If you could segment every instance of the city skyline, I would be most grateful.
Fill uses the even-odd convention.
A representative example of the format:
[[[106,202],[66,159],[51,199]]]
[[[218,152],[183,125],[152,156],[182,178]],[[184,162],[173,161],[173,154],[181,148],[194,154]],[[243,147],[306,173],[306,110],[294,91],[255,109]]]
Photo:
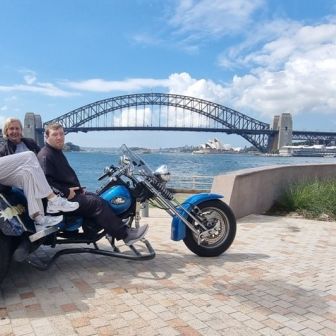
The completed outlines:
[[[1,0],[0,5],[0,124],[6,117],[15,116],[23,120],[25,112],[33,112],[41,115],[43,122],[52,119],[84,105],[103,99],[126,94],[149,92],[175,93],[209,100],[234,109],[259,120],[270,123],[274,115],[289,111],[293,116],[293,129],[333,131],[335,126],[336,101],[335,97],[336,81],[336,2],[331,0],[311,1],[238,0],[234,1],[215,0],[129,1],[60,0],[56,3],[39,0]],[[152,148],[197,145],[215,137],[234,146],[250,146],[241,136],[206,133],[136,132],[105,132],[67,135],[67,140],[82,146],[114,147],[124,143]]]

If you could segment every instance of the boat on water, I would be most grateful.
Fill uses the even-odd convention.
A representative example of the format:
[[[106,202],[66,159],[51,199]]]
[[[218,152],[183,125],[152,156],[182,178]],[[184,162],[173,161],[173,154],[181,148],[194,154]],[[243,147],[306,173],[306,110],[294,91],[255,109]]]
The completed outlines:
[[[336,157],[336,146],[314,145],[312,146],[283,146],[279,151],[279,156],[305,157]]]

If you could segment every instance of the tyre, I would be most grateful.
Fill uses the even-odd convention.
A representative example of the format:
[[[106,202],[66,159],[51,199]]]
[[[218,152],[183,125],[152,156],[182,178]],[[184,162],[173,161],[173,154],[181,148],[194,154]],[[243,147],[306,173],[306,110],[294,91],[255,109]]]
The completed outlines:
[[[4,278],[8,270],[8,269],[10,262],[12,251],[11,242],[11,238],[7,236],[3,235],[0,231],[0,285]]]
[[[200,241],[198,245],[198,236],[187,227],[186,228],[186,235],[184,239],[184,242],[188,249],[197,255],[203,257],[214,257],[220,255],[228,249],[234,240],[236,233],[236,219],[230,207],[220,200],[211,200],[200,203],[197,207],[199,208],[201,216],[207,219],[205,226],[209,229],[214,228],[214,233]]]

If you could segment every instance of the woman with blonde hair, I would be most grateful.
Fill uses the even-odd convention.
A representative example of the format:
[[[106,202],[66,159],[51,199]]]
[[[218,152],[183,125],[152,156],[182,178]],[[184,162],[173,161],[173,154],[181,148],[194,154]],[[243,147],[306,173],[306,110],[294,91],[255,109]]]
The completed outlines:
[[[33,139],[29,138],[23,136],[23,126],[21,122],[18,118],[12,117],[8,117],[5,121],[3,125],[2,132],[4,140],[5,140],[1,146],[0,144],[0,157],[8,155],[15,154],[26,151],[31,151],[36,154],[40,151],[40,147],[38,145]]]

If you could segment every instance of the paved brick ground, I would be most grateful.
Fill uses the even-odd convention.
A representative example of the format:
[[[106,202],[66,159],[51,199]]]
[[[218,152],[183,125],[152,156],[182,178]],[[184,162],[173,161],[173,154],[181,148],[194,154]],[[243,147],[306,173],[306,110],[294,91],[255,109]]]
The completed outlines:
[[[166,335],[240,335],[244,336],[263,335],[336,335],[336,270],[335,266],[336,246],[336,223],[261,216],[249,216],[240,221],[236,239],[229,251],[217,258],[199,258],[188,251],[183,243],[169,241],[170,221],[159,212],[152,212],[147,221],[152,224],[148,236],[158,255],[153,261],[133,262],[113,258],[90,255],[63,256],[49,271],[41,272],[25,264],[13,263],[9,275],[1,286],[0,305],[0,335]],[[43,256],[52,252],[46,248],[39,253]]]

